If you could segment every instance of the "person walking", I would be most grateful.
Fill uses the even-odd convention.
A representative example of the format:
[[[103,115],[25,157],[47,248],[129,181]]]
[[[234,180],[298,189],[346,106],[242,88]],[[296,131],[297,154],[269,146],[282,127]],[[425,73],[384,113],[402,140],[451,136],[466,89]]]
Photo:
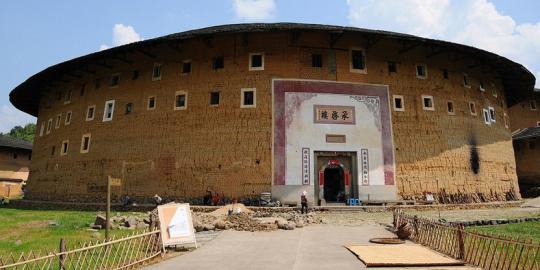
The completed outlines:
[[[304,190],[302,193],[301,198],[301,213],[303,214],[307,214],[308,212],[308,206],[307,195],[307,191]]]

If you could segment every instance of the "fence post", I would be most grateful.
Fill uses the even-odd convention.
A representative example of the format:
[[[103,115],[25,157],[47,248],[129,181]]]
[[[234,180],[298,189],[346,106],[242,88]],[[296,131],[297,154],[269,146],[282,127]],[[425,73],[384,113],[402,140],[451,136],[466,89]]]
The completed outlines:
[[[64,254],[60,254],[59,257],[59,270],[63,270],[65,269],[64,264],[65,255]],[[65,241],[62,237],[60,240],[60,244],[59,249],[60,253],[62,253],[66,251],[66,248]]]
[[[464,243],[464,227],[462,224],[458,224],[460,225],[457,225],[457,234],[459,250],[458,259],[464,259],[465,250]]]

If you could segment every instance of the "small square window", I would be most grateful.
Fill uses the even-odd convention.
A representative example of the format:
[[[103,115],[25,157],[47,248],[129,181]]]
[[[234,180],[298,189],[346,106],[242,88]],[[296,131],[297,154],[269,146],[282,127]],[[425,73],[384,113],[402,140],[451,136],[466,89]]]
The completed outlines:
[[[139,70],[134,70],[132,74],[132,80],[136,80],[138,79],[140,74],[139,75]]]
[[[445,79],[449,79],[449,73],[447,69],[443,69],[443,78]]]
[[[112,87],[117,87],[119,84],[119,78],[120,80],[119,74],[113,74],[111,77],[111,78],[109,86]]]
[[[463,76],[463,86],[467,88],[470,88],[471,87],[468,76],[469,75],[465,74]]]
[[[530,103],[530,110],[537,110],[537,105],[536,100],[531,100]]]
[[[177,91],[175,97],[175,103],[174,110],[179,110],[186,109],[187,107],[187,93],[184,91]]]
[[[488,107],[489,114],[490,118],[489,118],[491,122],[496,122],[496,118],[495,109],[492,107]]]
[[[84,96],[85,92],[86,85],[84,82],[81,86],[80,91],[80,95],[81,97]]]
[[[94,119],[95,111],[95,107],[97,106],[93,105],[91,107],[90,105],[87,109],[86,117],[86,121],[90,121]]]
[[[56,118],[55,129],[58,129],[60,126],[62,115],[63,114],[58,114]]]
[[[68,152],[69,142],[70,141],[66,140],[62,142],[61,152],[61,156],[67,155]]]
[[[103,118],[103,122],[112,121],[113,119],[114,109],[115,101],[113,100],[109,100],[105,102]]]
[[[311,54],[311,66],[317,68],[321,68],[323,64],[322,61],[322,54],[318,53],[314,54]]]
[[[125,114],[129,114],[133,112],[133,103],[127,103],[126,106],[125,110]]]
[[[473,115],[477,115],[475,104],[474,102],[469,102],[469,106],[470,114]]]
[[[422,95],[422,101],[423,109],[426,110],[434,111],[435,110],[434,108],[433,97],[431,96],[426,95]]]
[[[479,83],[479,90],[483,92],[485,92],[485,88],[483,83],[481,80]]]
[[[350,52],[350,71],[353,72],[364,73],[366,72],[365,55],[363,50],[357,49],[351,49]]]
[[[249,70],[264,70],[264,54],[262,53],[252,53],[250,54],[249,63]]]
[[[215,106],[219,105],[220,101],[220,92],[211,92],[210,95],[210,105],[214,105]]]
[[[389,61],[388,64],[388,72],[391,73],[397,73],[397,63],[393,61]]]
[[[94,80],[94,85],[95,89],[99,89],[101,85],[101,82],[99,78],[98,78]]]
[[[52,157],[55,153],[55,146],[52,146],[51,149],[51,155]]]
[[[149,98],[148,96],[147,108],[148,110],[152,110],[156,108],[156,97],[154,96],[150,96]]]
[[[72,90],[67,90],[64,97],[64,104],[69,104],[71,102],[72,94]]]
[[[393,98],[394,111],[405,111],[404,104],[404,100],[403,96],[399,95],[394,95]]]
[[[65,125],[69,125],[71,121],[72,113],[72,111],[68,111],[66,114],[65,121]]]
[[[185,74],[191,73],[192,68],[191,63],[191,61],[183,61],[182,66],[182,73]]]
[[[487,109],[483,109],[483,116],[485,124],[490,125],[491,125],[491,122],[489,112]]]
[[[416,77],[422,79],[428,78],[427,77],[427,66],[424,64],[420,64],[416,65]]]
[[[212,68],[215,70],[219,69],[223,69],[224,67],[224,58],[221,56],[217,57],[214,57],[212,60]]]
[[[161,80],[162,74],[162,65],[158,63],[156,63],[153,65],[152,74],[152,79],[153,81],[157,80]]]
[[[47,123],[47,127],[46,134],[49,134],[51,132],[52,128],[52,121],[54,120],[50,119],[49,119]]]
[[[91,135],[89,134],[86,134],[82,135],[81,145],[80,149],[80,153],[87,153],[89,152],[90,144]]]
[[[253,88],[244,88],[246,89],[241,89],[241,108],[255,108],[256,106],[256,90]]]
[[[454,105],[453,101],[448,101],[447,104],[447,110],[448,114],[453,115],[455,114]]]

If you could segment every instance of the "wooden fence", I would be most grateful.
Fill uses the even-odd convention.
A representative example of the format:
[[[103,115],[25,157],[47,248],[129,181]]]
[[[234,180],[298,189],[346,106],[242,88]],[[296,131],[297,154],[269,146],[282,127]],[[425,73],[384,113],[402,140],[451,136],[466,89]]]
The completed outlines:
[[[61,270],[68,269],[132,269],[137,265],[156,257],[162,254],[161,236],[159,230],[153,230],[140,233],[135,233],[126,237],[107,241],[91,242],[70,250],[66,250],[61,243],[61,247],[59,252],[49,252],[45,254],[41,254],[32,252],[16,256],[10,255],[6,257],[0,257],[0,269],[59,269]]]
[[[418,243],[431,248],[442,253],[470,264],[485,269],[540,270],[540,243],[534,243],[530,240],[514,239],[504,236],[500,236],[475,232],[465,230],[462,225],[452,225],[425,218],[421,218],[403,213],[400,209],[394,212],[394,225],[396,229],[399,227],[408,223],[412,231],[410,239]]]

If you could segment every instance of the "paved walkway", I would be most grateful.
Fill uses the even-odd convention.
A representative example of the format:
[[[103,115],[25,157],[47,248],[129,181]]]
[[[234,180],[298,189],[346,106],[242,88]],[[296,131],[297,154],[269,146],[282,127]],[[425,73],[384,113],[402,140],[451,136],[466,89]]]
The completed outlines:
[[[225,270],[254,269],[336,269],[343,270],[365,268],[364,264],[353,254],[342,246],[349,244],[366,244],[370,238],[379,237],[394,237],[380,225],[346,226],[324,225],[314,225],[292,231],[252,232],[224,231],[211,241],[194,251],[145,268],[145,270],[200,269],[221,269]]]

